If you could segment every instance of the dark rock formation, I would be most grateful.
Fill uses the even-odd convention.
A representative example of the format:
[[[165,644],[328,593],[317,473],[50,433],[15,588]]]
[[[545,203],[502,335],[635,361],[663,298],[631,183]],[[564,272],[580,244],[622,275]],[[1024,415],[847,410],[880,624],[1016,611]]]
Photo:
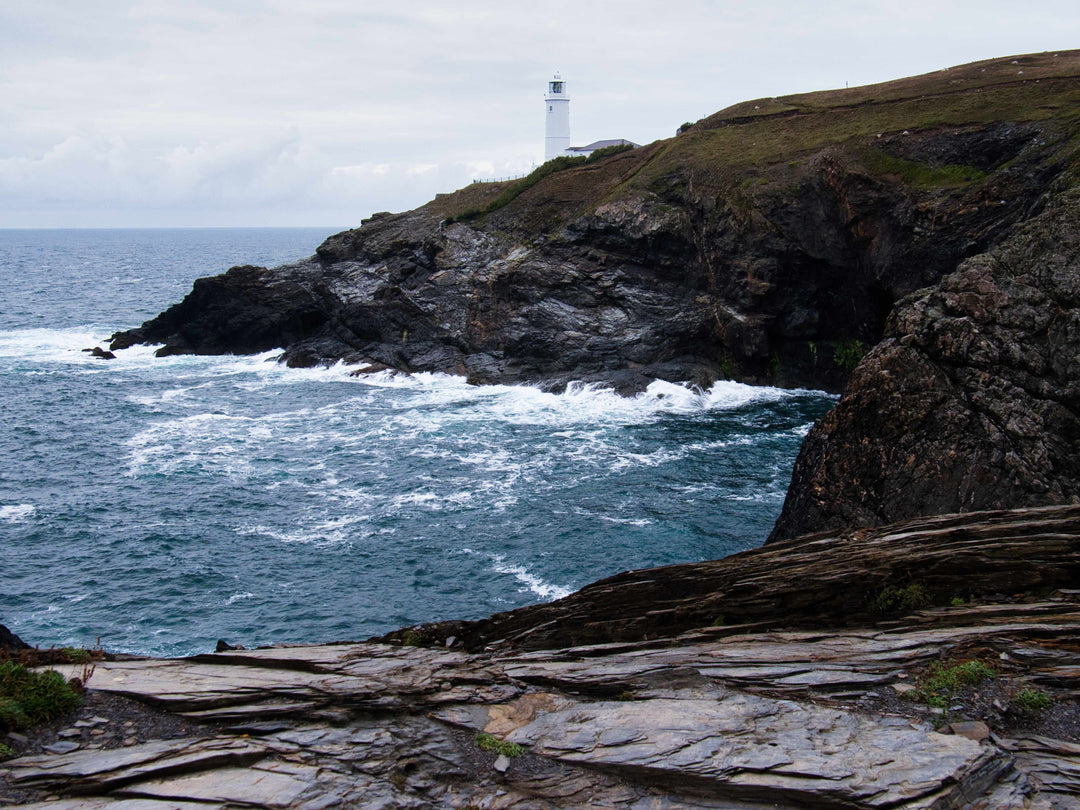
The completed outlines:
[[[960,260],[985,250],[1032,213],[1047,186],[1069,170],[1077,122],[1068,113],[1080,93],[1080,52],[986,62],[885,85],[746,103],[705,119],[671,140],[512,183],[476,184],[404,215],[381,214],[324,242],[312,259],[272,270],[245,266],[197,283],[186,300],[135,330],[114,335],[113,351],[137,342],[162,343],[161,354],[253,352],[282,347],[286,362],[300,366],[343,360],[410,371],[449,371],[482,382],[605,380],[628,391],[657,378],[707,383],[719,377],[838,390],[861,353],[879,339],[893,301],[952,272]]]
[[[1055,588],[1073,588],[1080,579],[1080,506],[1060,507],[926,518],[877,529],[814,535],[771,545],[718,560],[631,571],[600,580],[563,599],[551,603],[525,607],[473,622],[445,622],[397,631],[381,640],[409,640],[441,645],[453,635],[455,644],[474,651],[486,648],[529,650],[614,642],[637,642],[667,638],[695,627],[722,625],[730,634],[781,627],[841,627],[870,622],[891,605],[880,597],[890,588],[900,591],[913,587],[924,605],[947,604],[954,598],[993,594],[1042,593]]]
[[[0,649],[18,650],[21,649],[29,649],[29,645],[23,641],[5,626],[0,623]]]
[[[877,525],[919,515],[1080,501],[1080,192],[1074,190],[1052,197],[1045,210],[997,248],[969,260],[939,284],[910,296],[896,307],[883,340],[857,368],[841,401],[810,433],[800,453],[784,508],[771,539],[783,539],[814,531]]]
[[[112,352],[97,346],[91,348],[83,349],[84,352],[89,353],[93,358],[108,360],[115,359],[116,355]]]

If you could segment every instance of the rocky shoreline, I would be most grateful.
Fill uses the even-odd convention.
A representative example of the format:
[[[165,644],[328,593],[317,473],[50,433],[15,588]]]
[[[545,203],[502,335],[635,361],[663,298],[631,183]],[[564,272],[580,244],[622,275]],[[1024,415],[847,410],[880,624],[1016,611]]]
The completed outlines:
[[[325,242],[310,260],[278,268],[239,267],[197,283],[186,299],[139,328],[114,335],[110,349],[160,342],[160,354],[254,352],[283,347],[282,360],[298,366],[345,360],[363,370],[447,371],[485,382],[597,380],[629,394],[655,378],[706,384],[719,378],[846,390],[836,409],[813,429],[800,455],[783,513],[767,546],[723,560],[621,573],[560,600],[470,622],[449,621],[409,628],[364,642],[233,650],[176,660],[100,661],[90,680],[89,714],[17,743],[21,755],[0,765],[0,803],[49,808],[365,807],[886,808],[1080,808],[1080,362],[1080,51],[993,60],[873,87],[750,102],[705,118],[675,139],[513,184],[479,184],[402,215],[380,215]]]

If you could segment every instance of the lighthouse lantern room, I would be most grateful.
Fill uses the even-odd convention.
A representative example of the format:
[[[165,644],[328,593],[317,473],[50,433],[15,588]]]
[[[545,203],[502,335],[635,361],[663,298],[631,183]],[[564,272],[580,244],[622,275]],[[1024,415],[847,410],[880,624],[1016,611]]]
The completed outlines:
[[[545,161],[564,154],[570,146],[569,99],[566,88],[566,83],[557,72],[552,80],[548,82],[548,93],[544,96],[547,109],[546,116]]]

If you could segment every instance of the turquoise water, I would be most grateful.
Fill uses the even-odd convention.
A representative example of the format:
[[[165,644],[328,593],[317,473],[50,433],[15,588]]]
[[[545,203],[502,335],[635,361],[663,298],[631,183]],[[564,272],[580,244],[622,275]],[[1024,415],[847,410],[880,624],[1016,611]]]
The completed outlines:
[[[208,651],[219,637],[241,644],[358,639],[415,622],[475,617],[562,595],[619,570],[718,557],[761,544],[779,511],[801,438],[834,399],[823,394],[720,383],[704,392],[659,382],[634,399],[579,385],[558,396],[527,386],[474,387],[447,375],[350,377],[346,368],[287,370],[273,356],[153,358],[152,348],[135,347],[106,363],[81,352],[119,329],[133,327],[183,296],[194,279],[239,263],[276,264],[308,255],[332,229],[195,229],[191,230],[0,231],[0,447],[6,460],[0,479],[0,545],[4,569],[0,620],[28,641],[46,646],[100,642],[111,650],[168,656]]]

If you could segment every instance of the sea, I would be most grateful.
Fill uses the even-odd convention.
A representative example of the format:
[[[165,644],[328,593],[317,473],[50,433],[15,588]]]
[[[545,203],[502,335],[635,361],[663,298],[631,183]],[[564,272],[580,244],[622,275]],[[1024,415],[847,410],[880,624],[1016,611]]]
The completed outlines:
[[[156,358],[152,347],[132,347],[107,362],[83,351],[181,301],[196,278],[222,272],[234,264],[276,265],[308,256],[336,228],[216,229],[0,230],[0,624],[41,647],[99,645],[111,651],[169,657],[209,652],[218,639],[242,645],[363,639],[414,623],[478,617],[564,596],[597,579],[630,569],[721,557],[761,545],[779,512],[799,445],[813,422],[835,404],[828,394],[718,382],[707,390],[658,381],[637,397],[624,398],[599,386],[575,384],[559,395],[526,385],[472,386],[459,377],[439,374],[351,376],[347,367],[289,369],[276,362],[277,352],[246,356]]]

